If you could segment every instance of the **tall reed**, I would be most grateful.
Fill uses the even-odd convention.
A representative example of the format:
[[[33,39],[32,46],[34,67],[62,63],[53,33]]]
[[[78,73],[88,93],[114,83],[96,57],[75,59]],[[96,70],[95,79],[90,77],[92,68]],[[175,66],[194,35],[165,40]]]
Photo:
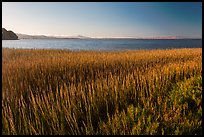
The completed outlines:
[[[76,135],[113,134],[133,134],[137,135],[144,134],[197,134],[201,131],[202,113],[202,48],[187,49],[149,50],[127,51],[112,51],[108,52],[102,51],[80,51],[58,50],[9,49],[3,47],[2,64],[2,134],[25,134],[68,135],[72,134]]]

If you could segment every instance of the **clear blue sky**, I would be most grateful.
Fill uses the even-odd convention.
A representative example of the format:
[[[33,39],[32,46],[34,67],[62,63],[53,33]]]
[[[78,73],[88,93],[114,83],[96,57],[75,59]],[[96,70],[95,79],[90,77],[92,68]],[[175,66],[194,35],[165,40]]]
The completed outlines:
[[[62,35],[70,36],[81,35],[93,37],[144,37],[167,36],[176,36],[198,38],[202,37],[202,2],[105,2],[78,2],[74,3],[68,2],[48,2],[50,3],[42,2],[2,2],[2,26],[8,30],[12,30],[17,33],[30,34],[55,35],[55,36]]]

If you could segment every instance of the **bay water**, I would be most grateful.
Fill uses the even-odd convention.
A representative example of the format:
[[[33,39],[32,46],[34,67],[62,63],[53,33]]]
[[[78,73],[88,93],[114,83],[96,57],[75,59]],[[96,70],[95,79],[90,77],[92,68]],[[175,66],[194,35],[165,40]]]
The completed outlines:
[[[12,48],[33,49],[59,49],[80,50],[130,50],[149,49],[162,49],[183,48],[202,48],[202,39],[175,39],[171,40],[167,39],[21,39],[19,40],[2,40],[2,47],[5,48]]]

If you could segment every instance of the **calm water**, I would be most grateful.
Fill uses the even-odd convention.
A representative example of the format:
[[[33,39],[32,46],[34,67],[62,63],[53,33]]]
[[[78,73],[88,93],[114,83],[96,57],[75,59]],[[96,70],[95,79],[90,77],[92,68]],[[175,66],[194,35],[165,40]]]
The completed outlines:
[[[126,39],[45,39],[23,39],[19,40],[2,40],[2,45],[3,47],[14,48],[24,48],[49,49],[60,49],[81,50],[128,50],[147,49],[159,49],[180,48],[202,48],[202,40],[183,39],[181,40],[146,40]]]

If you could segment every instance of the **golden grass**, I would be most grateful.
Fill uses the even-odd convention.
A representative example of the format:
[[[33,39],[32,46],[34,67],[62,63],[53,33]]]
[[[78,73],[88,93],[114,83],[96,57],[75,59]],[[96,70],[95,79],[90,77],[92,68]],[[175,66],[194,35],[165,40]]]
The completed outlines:
[[[150,50],[126,51],[114,51],[110,52],[100,51],[79,51],[57,50],[8,49],[3,47],[2,56],[2,129],[3,134],[75,134],[136,134],[193,134],[200,128],[202,119],[202,84],[202,48],[188,49]]]

